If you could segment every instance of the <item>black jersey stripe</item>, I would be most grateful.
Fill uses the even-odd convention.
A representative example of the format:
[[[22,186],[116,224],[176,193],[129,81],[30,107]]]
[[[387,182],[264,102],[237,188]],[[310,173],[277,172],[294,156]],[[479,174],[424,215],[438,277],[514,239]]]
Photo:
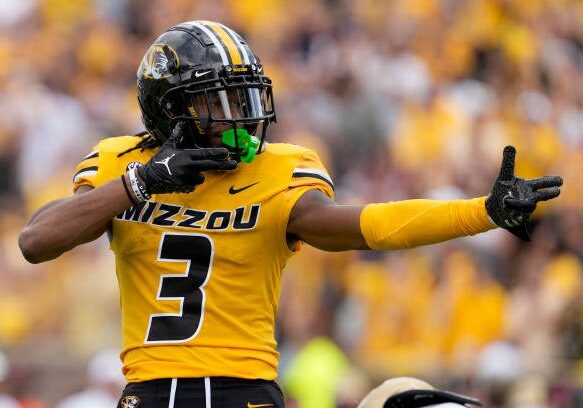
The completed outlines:
[[[293,173],[292,178],[296,178],[307,177],[318,179],[325,182],[334,190],[334,186],[332,182],[326,178],[318,174],[307,172],[306,172],[297,171]]]
[[[83,161],[99,157],[99,152],[95,152],[91,154],[90,154],[83,159]]]
[[[96,171],[98,170],[98,166],[91,166],[89,167],[83,168],[79,170],[79,171],[74,174],[73,179],[74,179],[80,174],[84,172],[91,171]]]

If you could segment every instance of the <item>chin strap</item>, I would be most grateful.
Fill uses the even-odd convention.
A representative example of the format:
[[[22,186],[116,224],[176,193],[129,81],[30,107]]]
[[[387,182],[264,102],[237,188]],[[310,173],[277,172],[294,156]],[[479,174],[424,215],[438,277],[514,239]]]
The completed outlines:
[[[225,131],[221,134],[222,142],[227,146],[238,149],[239,156],[242,162],[249,163],[253,161],[256,155],[260,142],[259,138],[248,133],[246,129],[239,128],[235,129],[232,128]]]

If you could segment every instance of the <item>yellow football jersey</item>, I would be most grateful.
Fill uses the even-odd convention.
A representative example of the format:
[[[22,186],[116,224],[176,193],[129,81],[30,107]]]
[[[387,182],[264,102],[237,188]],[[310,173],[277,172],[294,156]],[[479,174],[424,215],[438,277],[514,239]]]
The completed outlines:
[[[265,149],[252,163],[239,165],[233,172],[204,172],[206,181],[189,194],[156,194],[147,202],[124,211],[112,220],[111,247],[115,254],[122,309],[124,375],[130,383],[158,378],[221,376],[275,379],[278,359],[274,330],[280,292],[282,270],[292,253],[286,242],[286,231],[289,214],[297,199],[308,190],[318,189],[333,198],[333,184],[326,170],[314,152],[299,146],[287,144],[267,144]],[[102,140],[79,165],[74,177],[74,190],[83,185],[96,187],[121,176],[132,162],[146,163],[158,149],[134,150],[118,158],[119,153],[137,144],[139,137],[124,136]]]

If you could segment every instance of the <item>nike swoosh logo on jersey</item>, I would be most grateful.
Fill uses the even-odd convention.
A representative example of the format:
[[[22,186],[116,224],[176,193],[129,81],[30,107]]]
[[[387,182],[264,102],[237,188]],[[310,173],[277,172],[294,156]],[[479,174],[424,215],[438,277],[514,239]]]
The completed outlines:
[[[207,70],[209,71],[204,71],[202,72],[196,71],[195,74],[194,74],[196,78],[198,78],[206,75],[214,71],[210,70]]]
[[[268,407],[272,407],[275,405],[273,404],[253,404],[249,402],[247,404],[247,408],[253,408]]]
[[[236,194],[245,190],[259,183],[259,182],[260,181],[256,182],[238,189],[235,189],[232,185],[229,189],[229,194]]]

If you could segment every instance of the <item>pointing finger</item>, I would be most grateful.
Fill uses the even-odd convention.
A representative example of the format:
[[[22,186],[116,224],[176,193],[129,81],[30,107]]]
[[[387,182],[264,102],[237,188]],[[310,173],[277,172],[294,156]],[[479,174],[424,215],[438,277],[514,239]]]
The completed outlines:
[[[217,160],[213,159],[207,159],[205,160],[196,160],[195,162],[200,171],[215,170],[232,170],[236,168],[238,164],[238,162],[234,160],[228,159]]]
[[[557,187],[562,186],[563,182],[562,178],[558,176],[544,176],[544,177],[533,179],[526,180],[526,182],[532,189],[537,190],[542,188]]]
[[[237,168],[237,162],[233,160],[214,160],[210,159],[208,160],[199,160],[195,161],[197,170],[199,171],[222,170],[231,170]]]
[[[538,191],[535,194],[535,198],[537,202],[540,201],[546,201],[554,198],[560,195],[560,188],[558,187],[553,187],[551,188],[550,188]]]
[[[230,153],[228,149],[221,147],[215,148],[209,148],[189,149],[188,151],[190,155],[191,159],[195,160],[206,159],[212,159],[219,160],[228,158]]]
[[[221,166],[221,170],[233,170],[237,168],[238,162],[234,160],[225,160],[227,161],[222,161],[220,162]]]
[[[512,146],[506,146],[503,152],[503,156],[499,178],[501,180],[511,180],[514,175],[516,149]]]

